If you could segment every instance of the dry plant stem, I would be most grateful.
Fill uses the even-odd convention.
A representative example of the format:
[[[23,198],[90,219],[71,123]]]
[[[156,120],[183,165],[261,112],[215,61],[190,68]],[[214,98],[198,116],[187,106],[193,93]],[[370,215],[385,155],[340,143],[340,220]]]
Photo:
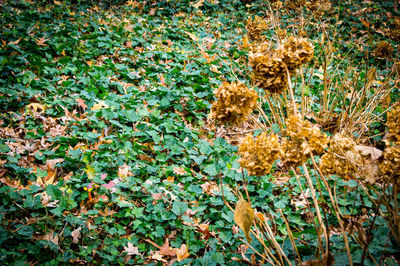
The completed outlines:
[[[327,81],[327,73],[328,57],[328,53],[330,52],[326,50],[328,49],[324,49],[324,52],[326,52],[324,56],[323,67],[324,88],[323,97],[323,108],[322,113],[324,113],[325,115],[327,108],[328,88]],[[323,38],[325,34],[326,33],[324,33]]]
[[[400,237],[396,232],[397,228],[393,228],[393,227],[388,219],[386,218],[384,213],[379,208],[379,214],[380,216],[385,218],[384,220],[389,229],[394,237],[395,237],[396,241],[400,244]],[[387,201],[387,199],[384,192],[383,194],[378,192],[375,188],[371,187],[371,191],[372,189],[374,193],[380,196],[381,201],[383,204],[388,209],[390,209],[390,205]],[[378,206],[378,203],[373,199],[368,190],[362,183],[361,186],[364,190],[364,191],[367,195],[371,201],[375,206]],[[396,215],[398,215],[398,213],[393,214]]]
[[[284,220],[286,226],[288,230],[288,233],[291,244],[294,252],[298,260],[298,263],[301,264],[302,262],[301,258],[298,251],[297,247],[295,243],[293,235],[289,225],[284,215],[282,210],[280,208],[279,210],[280,212],[282,217]]]
[[[379,203],[375,212],[375,215],[371,224],[368,230],[367,237],[367,241],[365,245],[364,246],[362,255],[360,265],[364,265],[363,262],[364,264],[365,255],[368,248],[369,244],[372,240],[371,238],[372,236],[372,232],[373,226],[375,223],[376,218],[377,218],[381,203]]]
[[[312,209],[311,210],[311,206],[301,185],[300,180],[294,168],[292,166],[292,170],[295,176],[298,183],[300,189],[302,193],[303,197],[305,200],[307,204],[307,207],[312,217],[312,222],[314,226],[315,230],[316,228],[317,234],[318,244],[323,254],[323,247],[321,238],[317,225],[316,225]]]
[[[276,251],[274,252],[278,255],[278,259],[275,255],[274,256],[268,247],[265,249],[271,256],[276,262],[279,265],[284,265],[282,258],[282,257],[279,251],[276,247],[274,242],[273,241],[275,237],[272,232],[271,230],[271,234],[267,227],[268,226],[267,222],[263,222],[262,224],[263,228],[261,228],[261,231],[266,233],[266,237],[268,241],[272,246],[272,248]]]
[[[258,106],[257,104],[257,109],[260,113],[262,117],[266,120],[267,124],[268,127],[269,125],[269,128],[272,124],[269,118],[265,113],[263,109],[260,104]],[[258,124],[263,124],[259,122],[258,122]]]
[[[304,99],[301,102],[301,112],[302,116],[305,116],[306,112],[306,102],[304,101],[305,97],[305,83],[304,85],[305,81],[304,78],[303,67],[301,67],[300,70],[300,74],[302,82],[301,81],[302,93],[302,98],[300,99]]]
[[[221,193],[223,200],[226,206],[228,206],[229,209],[233,212],[234,212],[234,210],[226,200],[224,196],[223,187],[222,179],[221,174],[219,177],[220,181],[220,185]]]
[[[252,249],[255,253],[261,257],[266,260],[273,265],[274,265],[274,264],[260,253],[256,250],[246,241],[242,239],[241,240],[244,244]]]
[[[282,265],[284,265],[282,258],[283,257],[289,265],[293,265],[292,264],[289,260],[286,255],[283,251],[278,242],[277,242],[273,233],[272,230],[267,222],[264,222],[263,224],[265,227],[267,231],[270,236],[270,238],[272,242],[276,249],[281,261],[282,261]]]
[[[349,242],[347,237],[346,232],[339,214],[340,214],[340,209],[338,205],[337,204],[337,200],[335,200],[333,196],[329,185],[325,177],[320,169],[316,163],[314,157],[311,153],[311,158],[313,163],[314,169],[318,170],[317,171],[321,177],[325,185],[329,195],[331,201],[334,208],[334,212],[337,219],[339,223],[341,231],[342,232],[345,244],[346,250],[350,265],[352,265],[352,258],[349,246]]]
[[[255,117],[251,115],[249,116],[254,123],[256,123],[259,128],[263,129],[263,131],[266,131],[267,129],[264,124],[259,121],[259,119],[255,118]]]
[[[284,118],[285,117],[283,108],[282,107],[282,106],[286,106],[288,105],[284,103],[287,102],[287,98],[285,93],[283,93],[283,100],[282,97],[278,97],[278,96],[274,94],[274,99],[279,108],[279,112],[282,124],[284,124],[285,123]]]
[[[298,115],[298,112],[296,104],[293,90],[291,82],[291,77],[289,71],[286,66],[286,69],[288,77],[288,87],[292,102],[293,106],[294,114],[297,115]]]
[[[282,124],[279,118],[279,116],[277,116],[274,106],[271,101],[269,97],[270,95],[269,93],[266,98],[267,98],[268,104],[272,113],[275,123],[277,123],[279,126],[282,132],[283,129]]]
[[[251,230],[251,232],[256,239],[261,243],[264,248],[265,253],[270,259],[273,258],[279,265],[279,260],[274,256],[268,247],[264,242],[264,239],[258,236],[259,235],[254,232],[256,231]],[[269,243],[272,244],[270,240],[272,238],[266,235],[265,235]],[[264,232],[265,231],[261,230],[262,234],[262,237],[264,237]],[[254,226],[257,227],[257,225],[254,220]],[[259,228],[261,229],[263,228]]]
[[[242,167],[242,178],[244,189],[246,193],[247,199],[249,204],[250,204],[251,206],[250,197],[248,193],[247,187],[247,183],[245,179],[244,173],[244,169]]]
[[[315,189],[312,183],[311,176],[310,178],[309,172],[307,167],[304,162],[303,165],[302,164],[304,170],[305,176],[309,186],[313,200],[315,209],[316,209],[317,218],[320,226],[321,226],[323,233],[326,239],[328,239],[327,234],[327,232],[324,224],[322,218],[318,203],[317,197],[316,196]]]

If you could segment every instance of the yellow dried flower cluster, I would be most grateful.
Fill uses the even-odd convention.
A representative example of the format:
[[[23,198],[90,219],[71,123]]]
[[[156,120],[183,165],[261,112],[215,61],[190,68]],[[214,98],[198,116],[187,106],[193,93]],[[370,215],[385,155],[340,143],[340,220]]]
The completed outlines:
[[[383,41],[379,42],[374,50],[374,55],[379,58],[385,59],[386,58],[391,58],[393,53],[393,48],[391,44],[386,41]]]
[[[288,77],[285,64],[283,61],[281,53],[278,51],[271,51],[264,53],[254,53],[249,56],[250,61],[250,65],[252,69],[252,79],[256,86],[263,89],[271,92],[281,94],[288,86]]]
[[[213,103],[210,116],[215,119],[223,123],[229,123],[236,124],[246,120],[248,115],[251,113],[256,106],[258,97],[257,93],[253,90],[249,89],[245,84],[239,82],[235,83],[231,83],[225,82],[219,88],[214,91],[217,101]]]
[[[268,26],[264,19],[261,18],[257,16],[255,16],[254,19],[253,19],[249,17],[247,21],[246,28],[248,32],[248,36],[250,41],[261,41],[265,38],[262,36],[262,32],[266,30],[268,27]]]
[[[384,174],[385,179],[394,182],[398,184],[400,184],[400,144],[395,144],[392,146],[386,147],[383,153],[383,160],[381,164],[379,166],[380,171]]]
[[[286,1],[285,4],[286,8],[293,10],[297,10],[300,9],[305,6],[306,2],[305,0],[288,0],[290,1]]]
[[[313,49],[313,45],[308,42],[305,38],[297,38],[290,36],[284,43],[282,49],[283,60],[287,66],[289,71],[292,73],[300,66],[310,61],[313,57],[314,50]]]
[[[284,130],[283,134],[289,138],[283,140],[284,152],[284,161],[290,165],[296,166],[304,163],[311,154],[316,155],[323,153],[325,149],[328,145],[330,140],[326,134],[322,133],[320,129],[298,115],[290,115],[286,121],[287,128]]]
[[[380,169],[387,179],[400,184],[400,106],[397,107],[390,112],[389,111],[386,125],[388,128],[389,134],[388,138],[386,142],[387,147],[385,149],[383,153],[383,160],[380,165]]]
[[[332,142],[327,151],[320,159],[320,167],[323,172],[328,174],[349,175],[354,174],[357,170],[357,165],[360,165],[362,162],[362,158],[359,152],[356,148],[356,143],[353,139],[338,133],[334,137]]]
[[[271,168],[274,163],[283,153],[280,145],[279,140],[277,135],[273,134],[269,136],[264,132],[255,139],[250,135],[246,136],[242,141],[239,146],[238,152],[241,157],[238,161],[243,168],[247,169],[250,175],[262,176],[270,172]]]
[[[314,13],[314,15],[318,17],[321,16],[326,12],[330,10],[332,6],[330,1],[328,0],[309,0],[311,1],[307,1],[305,5],[310,11]]]
[[[313,46],[306,39],[302,38],[289,37],[279,49],[269,51],[270,47],[268,43],[260,45],[258,49],[253,49],[249,56],[249,64],[253,71],[252,74],[252,79],[256,86],[272,93],[277,93],[279,94],[286,90],[288,86],[288,73],[286,72],[294,73],[298,67],[312,59],[313,53]]]
[[[388,129],[389,133],[389,138],[388,136],[389,141],[395,142],[398,144],[400,144],[400,106],[398,106],[398,107],[387,113],[387,120],[386,125]]]
[[[396,41],[400,41],[400,18],[395,18],[393,25],[390,28],[389,33],[389,37]]]

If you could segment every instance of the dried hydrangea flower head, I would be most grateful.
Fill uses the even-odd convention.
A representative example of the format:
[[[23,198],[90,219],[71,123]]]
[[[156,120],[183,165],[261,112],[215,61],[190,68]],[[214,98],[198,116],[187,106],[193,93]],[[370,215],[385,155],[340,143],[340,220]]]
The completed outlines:
[[[304,0],[293,0],[289,1],[286,1],[285,3],[285,7],[291,10],[298,10],[304,7],[306,3],[306,1]]]
[[[224,82],[219,88],[214,91],[215,96],[218,100],[213,103],[210,116],[215,119],[223,123],[237,124],[241,122],[246,120],[248,115],[253,111],[256,106],[258,97],[257,93],[253,90],[249,89],[245,84],[239,82],[235,83],[230,83]]]
[[[276,93],[280,94],[288,88],[288,77],[286,67],[281,54],[279,51],[271,51],[262,53],[258,52],[249,54],[249,64],[252,69],[252,79],[256,86],[272,93]]]
[[[397,106],[397,107],[390,111],[387,115],[387,120],[386,125],[388,129],[389,133],[388,140],[392,142],[396,142],[396,144],[400,144],[400,106]]]
[[[260,54],[260,55],[271,52],[271,44],[267,41],[264,41],[260,42],[255,42],[251,43],[250,48],[251,54]]]
[[[239,146],[238,152],[241,157],[238,161],[243,168],[247,169],[250,175],[261,176],[267,174],[271,171],[272,166],[277,159],[283,154],[279,141],[278,136],[274,134],[269,136],[264,132],[257,136],[256,140],[250,135],[246,136],[241,142]]]
[[[338,133],[334,137],[327,151],[320,159],[320,167],[323,172],[328,174],[349,175],[354,175],[357,171],[357,165],[360,165],[362,162],[362,158],[360,153],[356,148],[356,143],[353,139],[342,134]]]
[[[298,38],[291,36],[283,43],[283,45],[281,49],[283,57],[283,60],[287,66],[289,71],[292,73],[300,66],[308,62],[313,58],[314,50],[313,45],[304,38]]]
[[[391,44],[386,41],[382,41],[377,44],[375,49],[374,50],[374,55],[379,58],[384,59],[388,59],[392,57],[393,53],[393,48]]]
[[[319,17],[323,15],[323,14],[331,9],[331,2],[328,0],[309,0],[311,1],[307,1],[305,5],[310,11],[314,13],[315,16]]]
[[[391,183],[395,183],[399,185],[400,185],[400,144],[397,144],[393,143],[393,146],[387,146],[384,151],[383,154],[383,160],[381,164],[380,163],[379,168],[385,179]]]
[[[396,41],[400,41],[400,18],[396,17],[393,24],[390,28],[389,33],[389,37]]]
[[[400,106],[398,106],[388,113],[386,125],[388,128],[389,134],[388,138],[386,142],[386,147],[383,153],[383,160],[380,166],[380,170],[385,176],[385,178],[400,185]]]
[[[286,128],[283,133],[283,134],[288,137],[283,140],[284,151],[285,151],[284,157],[284,161],[290,165],[297,166],[305,162],[311,154],[316,155],[323,153],[325,149],[328,145],[330,140],[328,136],[324,133],[317,127],[310,122],[304,119],[298,115],[290,115],[286,121]]]
[[[262,32],[266,30],[268,27],[268,26],[264,19],[260,18],[259,16],[255,16],[254,18],[249,17],[247,21],[246,28],[248,32],[249,40],[253,42],[254,41],[261,41],[265,38],[262,36]]]

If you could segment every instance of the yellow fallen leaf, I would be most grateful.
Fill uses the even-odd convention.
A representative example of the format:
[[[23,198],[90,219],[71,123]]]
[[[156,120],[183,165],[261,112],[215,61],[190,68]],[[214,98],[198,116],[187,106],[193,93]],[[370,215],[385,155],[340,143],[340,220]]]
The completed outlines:
[[[246,239],[250,243],[252,239],[250,236],[250,230],[252,225],[255,218],[255,214],[249,203],[243,199],[240,199],[237,203],[235,208],[234,215],[234,222],[244,231]]]
[[[89,165],[87,165],[85,170],[84,168],[84,170],[86,173],[89,179],[93,179],[95,176],[95,169]]]
[[[188,34],[189,37],[194,41],[198,41],[199,39],[197,36],[191,33],[186,31],[185,33]]]
[[[191,5],[194,7],[198,9],[199,7],[203,5],[204,1],[205,0],[201,0],[199,1],[195,4]]]
[[[93,106],[91,109],[92,110],[98,110],[110,107],[104,102],[106,101],[100,101],[94,105]]]
[[[177,259],[179,262],[185,259],[191,255],[188,253],[188,249],[186,245],[184,244],[182,244],[180,248],[176,250]]]
[[[249,40],[247,34],[243,39],[243,48],[245,49],[249,49],[250,45]]]
[[[37,103],[32,103],[26,106],[27,112],[31,112],[32,113],[36,116],[38,115],[42,115],[46,110],[46,107],[44,105]]]

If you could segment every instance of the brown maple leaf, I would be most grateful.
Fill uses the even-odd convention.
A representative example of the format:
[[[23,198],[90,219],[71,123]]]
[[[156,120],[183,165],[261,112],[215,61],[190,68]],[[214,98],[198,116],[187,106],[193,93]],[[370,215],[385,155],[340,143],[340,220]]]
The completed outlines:
[[[87,107],[87,105],[86,105],[84,100],[79,98],[75,100],[78,102],[78,106],[82,108],[83,110],[84,112]]]
[[[185,175],[186,173],[185,169],[184,168],[175,166],[173,169],[174,173],[178,175]]]
[[[159,249],[157,252],[158,254],[166,256],[176,256],[177,252],[177,249],[169,246],[169,242],[168,238],[167,238],[162,246],[157,245],[156,243],[150,240],[146,239],[145,241],[146,241]]]
[[[49,40],[44,38],[46,37],[41,37],[43,38],[39,38],[35,40],[37,45],[40,46],[46,46],[48,45],[44,43]]]
[[[191,255],[189,254],[187,246],[184,244],[183,243],[179,249],[176,249],[177,260],[180,261],[184,260],[185,259]]]
[[[127,247],[124,247],[124,251],[128,253],[127,255],[139,255],[139,252],[138,247],[134,247],[132,243],[128,242],[127,245]]]

